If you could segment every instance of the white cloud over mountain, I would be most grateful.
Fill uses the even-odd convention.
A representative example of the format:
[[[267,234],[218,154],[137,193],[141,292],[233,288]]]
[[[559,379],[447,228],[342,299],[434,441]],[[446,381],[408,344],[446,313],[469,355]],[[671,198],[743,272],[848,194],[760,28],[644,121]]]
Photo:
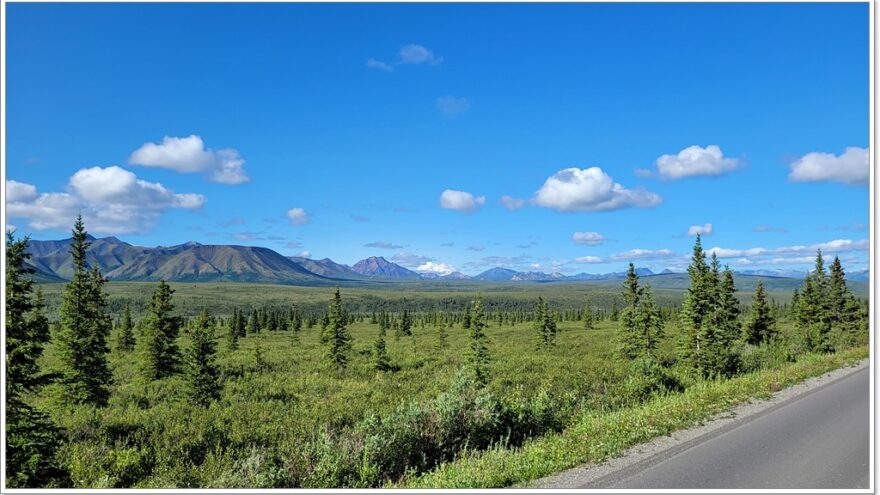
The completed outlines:
[[[54,229],[69,230],[77,214],[82,213],[88,231],[101,234],[115,234],[138,233],[150,230],[167,210],[174,208],[194,210],[202,207],[206,202],[205,196],[192,193],[178,194],[159,183],[140,180],[134,173],[116,166],[102,168],[98,166],[79,170],[70,177],[65,192],[38,193],[36,186],[11,180],[7,180],[7,211],[9,216],[27,219],[29,227],[36,230]]]

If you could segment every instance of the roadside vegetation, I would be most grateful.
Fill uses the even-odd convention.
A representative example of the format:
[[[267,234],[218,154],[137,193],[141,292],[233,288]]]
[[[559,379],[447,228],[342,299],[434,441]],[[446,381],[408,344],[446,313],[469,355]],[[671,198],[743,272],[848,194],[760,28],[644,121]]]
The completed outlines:
[[[85,263],[86,231],[78,218],[73,234],[74,275],[46,310],[39,288],[30,283],[25,240],[7,236],[7,487],[161,488],[449,486],[496,487],[525,481],[584,462],[600,460],[638,442],[689,425],[727,407],[867,355],[868,330],[867,303],[851,294],[838,259],[827,270],[821,253],[817,253],[816,268],[786,304],[778,304],[760,285],[744,305],[731,272],[695,243],[687,291],[674,302],[660,296],[630,268],[621,290],[573,300],[570,292],[559,302],[521,292],[448,297],[359,293],[357,304],[347,304],[346,289],[300,297],[303,289],[288,289],[288,297],[260,301],[261,291],[253,291],[245,302],[218,293],[215,302],[161,282],[122,297],[114,296],[103,276]]]

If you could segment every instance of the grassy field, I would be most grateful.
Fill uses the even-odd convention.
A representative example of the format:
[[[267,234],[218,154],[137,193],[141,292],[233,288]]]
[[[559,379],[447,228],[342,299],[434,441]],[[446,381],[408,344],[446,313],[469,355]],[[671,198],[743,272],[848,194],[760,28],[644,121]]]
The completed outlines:
[[[218,356],[223,385],[221,398],[206,409],[189,405],[187,385],[179,375],[145,384],[136,372],[136,354],[111,351],[113,377],[109,407],[69,406],[58,400],[52,385],[46,388],[39,400],[68,435],[60,453],[77,487],[287,487],[378,486],[387,484],[467,486],[472,476],[449,482],[449,461],[473,457],[486,448],[503,453],[548,435],[564,435],[586,415],[616,414],[700,385],[703,381],[671,371],[643,373],[613,357],[616,322],[604,319],[589,333],[580,321],[560,321],[555,347],[539,350],[532,322],[500,325],[489,319],[490,380],[485,390],[461,383],[460,372],[466,360],[470,334],[458,324],[448,329],[446,343],[441,347],[436,326],[421,326],[417,320],[412,336],[396,336],[392,329],[385,340],[396,372],[376,372],[372,366],[371,350],[379,329],[367,319],[348,326],[353,339],[352,361],[344,372],[327,369],[317,325],[298,332],[265,332],[240,339],[237,351],[225,348],[225,327],[217,327]],[[231,284],[173,284],[178,314],[193,316],[202,308],[224,316],[236,307],[290,306],[325,308],[333,289]],[[531,305],[542,294],[557,308],[580,309],[588,298],[594,306],[606,309],[616,300],[619,287],[595,283],[561,287],[535,284],[523,287],[480,286],[488,306]],[[467,303],[475,294],[461,291],[406,292],[345,287],[341,292],[346,309],[367,313],[395,301],[435,308],[454,308]],[[140,314],[155,284],[149,283],[110,283],[107,287],[114,312],[127,302]],[[784,352],[754,348],[746,358],[752,370],[785,365]],[[669,321],[660,348],[661,362],[675,362],[676,325]],[[61,285],[45,285],[52,320],[60,297]],[[680,303],[680,291],[661,288],[659,299]],[[57,361],[51,344],[44,354],[43,365],[51,370]],[[509,473],[479,486],[524,480]],[[430,458],[418,459],[428,444],[435,446]],[[784,334],[792,333],[792,326],[784,320],[779,326]],[[190,344],[185,331],[178,342],[183,349]],[[437,477],[427,474],[440,465]],[[448,436],[449,428],[465,428]],[[418,466],[406,473],[401,466]]]

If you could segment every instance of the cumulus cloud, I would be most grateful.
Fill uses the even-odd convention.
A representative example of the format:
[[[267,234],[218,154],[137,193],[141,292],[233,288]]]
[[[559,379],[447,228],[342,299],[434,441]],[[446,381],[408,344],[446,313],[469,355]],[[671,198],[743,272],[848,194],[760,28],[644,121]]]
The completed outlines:
[[[455,271],[453,267],[449,265],[442,263],[438,263],[431,261],[429,261],[418,266],[416,269],[417,272],[426,273],[434,273],[440,275],[447,275]]]
[[[370,243],[364,244],[364,247],[380,248],[385,249],[399,249],[405,246],[393,244],[389,242],[383,241],[375,241]]]
[[[399,62],[402,64],[427,64],[436,65],[442,63],[443,59],[444,58],[435,56],[431,50],[421,45],[415,44],[412,44],[401,47],[398,53]]]
[[[447,95],[436,99],[436,106],[439,111],[445,115],[453,115],[461,113],[469,109],[470,104],[467,98],[463,97],[456,97],[452,95]]]
[[[525,200],[507,195],[505,195],[500,198],[500,202],[510,211],[514,211],[522,208],[525,204]]]
[[[601,244],[605,241],[605,237],[601,233],[589,231],[587,232],[575,232],[572,236],[572,240],[577,244],[587,245],[592,246],[596,246]]]
[[[479,207],[485,203],[485,196],[481,196],[475,197],[472,193],[456,190],[446,189],[441,194],[439,201],[441,207],[454,210],[465,213],[474,213]]]
[[[704,148],[694,145],[686,148],[675,155],[664,154],[656,160],[657,174],[660,178],[674,180],[694,176],[717,176],[736,169],[739,165],[739,159],[725,158],[718,145],[710,145]]]
[[[687,235],[692,237],[698,235],[705,236],[709,236],[713,235],[713,226],[711,223],[707,223],[703,225],[696,225],[689,227]]]
[[[619,261],[641,260],[648,259],[660,259],[673,257],[675,255],[671,250],[667,249],[653,250],[637,248],[622,252],[612,254],[610,257],[612,260]]]
[[[306,258],[311,258],[312,254],[310,251],[306,250],[304,250],[298,254],[299,257]]]
[[[287,211],[286,215],[291,224],[295,226],[298,226],[306,224],[310,221],[310,217],[308,213],[302,208],[292,208]]]
[[[200,209],[207,199],[201,194],[177,194],[158,183],[139,180],[134,173],[116,166],[103,168],[98,166],[79,170],[70,178],[65,192],[38,193],[34,185],[7,180],[7,210],[9,216],[27,219],[30,228],[37,230],[53,229],[66,230],[71,226],[76,215],[81,213],[89,231],[102,234],[120,234],[144,232],[150,230],[168,209]]]
[[[810,182],[827,181],[840,182],[852,185],[867,185],[869,176],[869,156],[867,148],[847,147],[843,154],[836,156],[832,153],[812,152],[807,154],[790,164],[789,180],[795,182]]]
[[[595,256],[582,256],[584,257],[579,257],[574,260],[575,263],[584,264],[602,263],[603,262],[602,258]]]
[[[241,184],[250,180],[243,168],[245,162],[237,150],[231,148],[221,149],[217,151],[206,148],[201,138],[195,134],[187,137],[173,137],[165,136],[161,143],[146,143],[132,153],[128,160],[129,164],[169,169],[183,173],[204,173],[210,181],[225,184]]]
[[[393,72],[394,68],[390,65],[382,61],[374,59],[375,58],[371,58],[366,61],[366,67],[374,69],[378,69],[387,72]]]
[[[35,186],[30,184],[18,182],[13,180],[6,180],[6,202],[18,202],[31,200],[37,197],[37,191]]]
[[[533,200],[536,205],[562,211],[605,211],[628,207],[651,208],[661,203],[662,199],[659,195],[642,189],[628,189],[617,183],[599,167],[591,167],[586,169],[570,168],[559,171],[547,179],[544,184],[535,194]]]

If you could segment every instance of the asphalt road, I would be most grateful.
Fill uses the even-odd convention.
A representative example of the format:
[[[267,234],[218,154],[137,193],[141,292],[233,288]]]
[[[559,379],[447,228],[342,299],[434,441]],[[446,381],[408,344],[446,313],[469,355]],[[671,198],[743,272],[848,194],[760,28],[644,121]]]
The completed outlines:
[[[721,431],[699,438],[593,481],[582,488],[681,489],[758,489],[762,488],[819,489],[869,488],[869,425],[870,419],[869,396],[869,369],[865,368],[752,417],[744,418]]]

